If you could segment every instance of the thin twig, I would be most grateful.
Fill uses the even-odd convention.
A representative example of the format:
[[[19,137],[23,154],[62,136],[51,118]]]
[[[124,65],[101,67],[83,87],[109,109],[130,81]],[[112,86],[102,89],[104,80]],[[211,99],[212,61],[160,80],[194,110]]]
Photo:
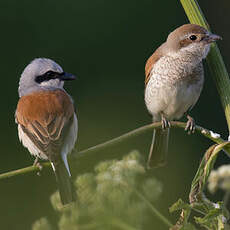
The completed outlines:
[[[138,136],[154,129],[155,128],[161,128],[161,122],[156,122],[139,128],[131,131],[125,134],[113,139],[108,141],[89,148],[78,152],[75,149],[71,155],[70,153],[70,160],[74,160],[83,157],[87,157],[96,152],[99,152],[106,148],[116,145],[130,138],[132,138]],[[28,167],[27,167],[0,174],[0,179],[2,179],[9,178],[14,176],[21,175],[31,172],[36,172],[40,171],[39,167],[35,166],[30,166]],[[216,134],[209,130],[201,127],[200,126],[196,126],[196,132],[202,135],[218,144],[220,144],[226,142],[226,141]],[[183,128],[183,130],[186,126],[186,123],[173,121],[172,123],[171,121],[171,127],[174,128]],[[42,167],[50,167],[50,163],[48,162],[44,162],[46,163],[41,163]],[[230,153],[229,149],[225,149],[225,150],[230,157]]]
[[[173,226],[171,222],[156,209],[151,203],[152,202],[150,202],[137,190],[133,188],[133,189],[136,194],[148,207],[154,214],[158,219],[168,227],[172,227]]]
[[[171,222],[159,211],[157,209],[145,196],[129,183],[129,181],[128,181],[121,183],[124,187],[127,191],[127,189],[135,193],[138,198],[143,201],[152,213],[167,227],[171,227],[173,226]]]

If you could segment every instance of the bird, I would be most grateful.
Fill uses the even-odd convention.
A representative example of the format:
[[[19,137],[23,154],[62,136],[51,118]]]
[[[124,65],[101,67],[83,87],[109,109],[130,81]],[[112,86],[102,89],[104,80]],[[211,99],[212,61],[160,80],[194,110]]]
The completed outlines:
[[[27,148],[31,155],[35,156],[38,159],[48,160],[50,161],[55,174],[62,204],[65,205],[74,202],[76,199],[76,194],[71,179],[71,175],[67,159],[67,155],[74,148],[77,137],[78,127],[78,122],[72,97],[63,89],[64,81],[74,80],[75,76],[71,74],[64,72],[61,66],[54,61],[48,58],[36,58],[27,65],[21,75],[18,88],[19,98],[15,114],[15,120],[18,126],[18,136],[23,146]]]
[[[195,121],[189,114],[189,112],[196,103],[202,91],[204,80],[204,72],[202,62],[206,57],[209,52],[211,43],[216,41],[222,39],[220,36],[212,33],[200,26],[195,24],[184,24],[173,31],[168,35],[167,39],[148,59],[145,66],[145,86],[144,99],[148,111],[152,116],[153,122],[162,122],[162,129],[154,129],[152,142],[149,153],[147,164],[147,168],[153,168],[163,166],[166,164],[167,158],[170,122],[170,121],[177,120],[186,115],[188,119],[185,130],[190,133],[195,131]]]

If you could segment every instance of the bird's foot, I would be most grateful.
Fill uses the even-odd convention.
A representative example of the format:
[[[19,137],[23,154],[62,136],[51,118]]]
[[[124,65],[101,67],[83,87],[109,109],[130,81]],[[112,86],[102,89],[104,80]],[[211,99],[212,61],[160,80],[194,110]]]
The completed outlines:
[[[187,119],[188,119],[185,129],[186,132],[187,130],[188,134],[190,134],[195,132],[195,126],[196,128],[195,122],[193,118],[191,116],[187,115]]]
[[[38,167],[40,171],[36,173],[38,174],[36,175],[40,176],[41,175],[40,170],[41,171],[43,167],[39,161],[39,159],[37,156],[36,159],[34,161],[33,166]]]
[[[170,122],[167,120],[166,119],[162,114],[161,118],[162,128],[164,131],[166,128],[170,128],[171,126]]]

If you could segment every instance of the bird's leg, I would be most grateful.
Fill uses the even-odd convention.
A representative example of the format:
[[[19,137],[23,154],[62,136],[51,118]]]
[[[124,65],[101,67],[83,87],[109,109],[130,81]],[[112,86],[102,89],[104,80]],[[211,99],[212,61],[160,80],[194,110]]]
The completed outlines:
[[[171,125],[169,121],[165,118],[163,114],[161,112],[161,117],[162,129],[165,130],[166,128],[170,128]]]
[[[40,164],[39,159],[37,156],[34,161],[33,166],[38,167],[40,171],[42,170],[43,166]],[[41,175],[40,172],[37,172],[37,175],[40,176]]]
[[[188,119],[185,129],[185,131],[188,131],[188,134],[194,133],[195,131],[195,122],[193,118],[191,116],[187,115],[187,119]]]

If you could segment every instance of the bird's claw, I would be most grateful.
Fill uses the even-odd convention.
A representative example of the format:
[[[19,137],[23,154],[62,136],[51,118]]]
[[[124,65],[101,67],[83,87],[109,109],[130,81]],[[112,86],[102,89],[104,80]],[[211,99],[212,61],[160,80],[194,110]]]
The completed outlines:
[[[162,120],[161,121],[162,125],[162,129],[165,130],[166,128],[170,128],[171,127],[171,123],[168,121],[162,116]]]
[[[187,133],[190,134],[195,132],[195,127],[196,127],[194,119],[190,116],[189,115],[187,116],[188,120],[185,128],[185,131],[189,132]]]
[[[37,173],[38,176],[41,176],[41,173],[40,172],[43,168],[43,167],[39,161],[38,157],[36,157],[36,159],[34,161],[33,166],[38,167],[40,171],[39,170]]]

